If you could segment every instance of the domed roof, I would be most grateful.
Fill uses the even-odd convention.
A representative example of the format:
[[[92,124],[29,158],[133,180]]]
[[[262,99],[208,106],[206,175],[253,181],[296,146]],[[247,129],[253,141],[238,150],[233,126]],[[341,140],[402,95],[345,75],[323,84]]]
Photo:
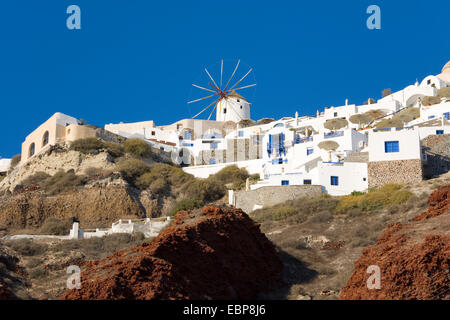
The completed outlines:
[[[450,72],[450,61],[446,63],[442,70],[442,73],[446,73]]]

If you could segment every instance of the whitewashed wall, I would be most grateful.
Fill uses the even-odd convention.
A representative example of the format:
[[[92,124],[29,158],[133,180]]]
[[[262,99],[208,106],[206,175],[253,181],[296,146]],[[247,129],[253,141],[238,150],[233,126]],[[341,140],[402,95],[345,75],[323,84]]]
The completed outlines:
[[[371,131],[369,134],[369,162],[380,161],[407,160],[412,159],[421,159],[421,151],[420,146],[419,131],[417,128],[411,129],[405,129],[397,131],[394,127],[389,131]],[[399,141],[399,152],[391,153],[385,153],[385,141]]]
[[[342,164],[329,164],[323,163],[319,165],[319,179],[320,185],[322,185],[326,193],[337,196],[349,194],[354,191],[366,191],[368,188],[368,168],[367,163],[351,162],[345,162]],[[339,183],[337,186],[331,185],[331,176],[337,176],[339,179]]]

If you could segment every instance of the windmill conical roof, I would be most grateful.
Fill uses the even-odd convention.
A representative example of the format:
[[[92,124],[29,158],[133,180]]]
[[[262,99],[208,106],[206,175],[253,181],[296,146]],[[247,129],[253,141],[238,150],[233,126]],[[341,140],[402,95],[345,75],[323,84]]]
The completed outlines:
[[[246,99],[240,95],[234,90],[229,94],[228,93],[228,97],[231,97],[244,100],[244,101],[248,102],[247,99]]]

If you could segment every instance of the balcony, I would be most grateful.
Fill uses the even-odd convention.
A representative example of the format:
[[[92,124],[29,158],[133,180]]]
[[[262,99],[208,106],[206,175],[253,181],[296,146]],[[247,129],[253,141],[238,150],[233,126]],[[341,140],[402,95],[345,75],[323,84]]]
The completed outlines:
[[[344,136],[344,131],[334,131],[336,132],[324,133],[324,139],[334,138]]]

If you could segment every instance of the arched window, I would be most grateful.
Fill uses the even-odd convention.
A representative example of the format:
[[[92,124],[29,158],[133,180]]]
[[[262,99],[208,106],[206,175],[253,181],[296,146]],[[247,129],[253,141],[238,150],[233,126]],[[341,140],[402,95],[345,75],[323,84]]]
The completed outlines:
[[[48,144],[49,140],[49,133],[50,132],[46,131],[43,136],[42,143],[42,147],[46,146]]]
[[[29,157],[32,157],[35,153],[35,143],[32,143],[29,148]]]

